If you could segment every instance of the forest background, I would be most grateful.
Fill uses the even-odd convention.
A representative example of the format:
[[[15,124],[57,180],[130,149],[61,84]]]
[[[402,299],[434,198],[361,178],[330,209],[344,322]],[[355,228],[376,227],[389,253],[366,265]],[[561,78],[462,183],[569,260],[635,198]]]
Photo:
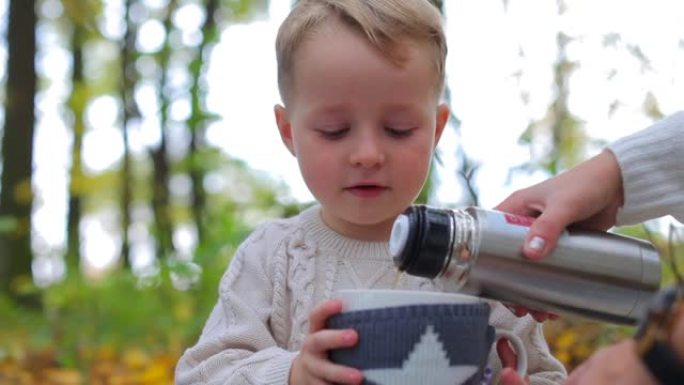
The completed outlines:
[[[254,56],[252,52],[271,52],[275,27],[291,4],[284,0],[0,0],[1,133],[0,226],[0,384],[172,384],[174,364],[183,350],[194,343],[216,299],[217,283],[238,244],[256,224],[268,218],[292,216],[311,203],[292,160],[278,142],[269,112],[277,96],[273,56]],[[418,201],[442,206],[493,205],[513,190],[561,172],[597,152],[610,140],[634,131],[680,108],[684,95],[684,28],[679,21],[684,9],[680,1],[591,2],[586,0],[533,2],[514,0],[432,0],[444,13],[450,41],[446,98],[454,111],[430,178]],[[570,370],[599,347],[631,334],[634,328],[569,317],[543,325],[553,352]],[[664,283],[673,280],[673,268],[682,258],[682,228],[667,218],[615,231],[651,240],[663,254]],[[265,35],[244,26],[267,25]],[[265,102],[266,110],[252,110],[247,105]],[[541,37],[536,46],[529,37]]]

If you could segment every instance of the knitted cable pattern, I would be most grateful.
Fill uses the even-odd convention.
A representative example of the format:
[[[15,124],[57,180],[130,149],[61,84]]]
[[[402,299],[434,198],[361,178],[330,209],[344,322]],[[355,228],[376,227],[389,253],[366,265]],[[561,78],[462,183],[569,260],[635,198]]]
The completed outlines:
[[[302,294],[293,298],[293,323],[302,331],[306,331],[309,329],[308,320],[308,309],[312,309],[313,285],[313,281],[315,269],[314,260],[317,250],[315,243],[307,240],[304,233],[301,229],[296,229],[288,243],[287,252],[288,256],[293,263],[290,269],[292,291]],[[290,343],[296,346],[300,346],[305,335],[302,333],[293,333],[290,338]]]

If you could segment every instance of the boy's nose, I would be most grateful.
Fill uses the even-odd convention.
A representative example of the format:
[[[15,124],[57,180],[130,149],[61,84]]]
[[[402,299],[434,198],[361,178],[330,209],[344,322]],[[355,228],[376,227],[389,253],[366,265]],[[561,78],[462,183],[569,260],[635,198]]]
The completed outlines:
[[[383,163],[385,159],[385,156],[381,145],[376,138],[364,138],[356,143],[355,143],[350,156],[350,162],[354,167],[358,166],[366,168],[374,167]]]

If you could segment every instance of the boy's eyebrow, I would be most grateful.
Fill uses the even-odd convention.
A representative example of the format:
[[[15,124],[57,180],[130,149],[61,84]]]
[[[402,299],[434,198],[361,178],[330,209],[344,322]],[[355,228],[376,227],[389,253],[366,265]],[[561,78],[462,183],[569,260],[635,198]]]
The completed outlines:
[[[346,112],[349,110],[349,106],[345,104],[334,104],[332,105],[323,105],[315,106],[310,109],[310,112],[317,114],[321,114],[332,115],[341,114]]]
[[[392,112],[399,111],[397,112],[410,111],[417,111],[420,109],[413,103],[391,103],[384,107],[384,110]]]
[[[414,104],[409,102],[392,102],[380,107],[381,111],[385,114],[406,114],[412,116],[419,115],[423,113],[422,109]],[[320,115],[333,116],[345,114],[353,108],[349,103],[340,103],[338,104],[323,104],[311,106],[309,109],[309,114]]]
[[[421,107],[414,104],[402,103],[397,103],[395,104],[391,104],[384,108],[385,113],[392,115],[397,115],[405,118],[416,119],[424,115],[425,111]]]

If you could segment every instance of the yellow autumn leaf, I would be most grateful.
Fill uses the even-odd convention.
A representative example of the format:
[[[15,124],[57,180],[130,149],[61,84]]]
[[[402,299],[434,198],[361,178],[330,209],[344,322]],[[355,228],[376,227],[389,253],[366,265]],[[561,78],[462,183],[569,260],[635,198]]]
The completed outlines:
[[[124,352],[122,359],[123,363],[129,368],[134,369],[139,369],[143,368],[149,364],[150,359],[148,355],[143,351],[139,349],[132,349]]]
[[[97,361],[112,361],[116,360],[116,352],[114,348],[110,346],[102,346],[97,349],[95,357],[96,356]]]
[[[83,383],[83,379],[81,374],[79,371],[72,369],[45,369],[44,371],[45,377],[50,379],[51,383],[57,385],[79,385]]]
[[[559,352],[555,353],[555,357],[560,361],[567,367],[572,363],[572,357],[570,353],[566,351],[561,351],[563,352]]]
[[[587,358],[596,351],[596,347],[586,344],[579,344],[574,350],[574,354],[579,360],[583,360]]]
[[[570,329],[571,330],[567,330],[560,334],[555,342],[556,349],[563,350],[567,350],[574,345],[577,341],[578,334],[575,331]]]
[[[149,367],[141,374],[138,377],[139,383],[142,385],[153,385],[164,384],[168,383],[170,379],[169,372],[169,368],[162,365],[157,364]]]

